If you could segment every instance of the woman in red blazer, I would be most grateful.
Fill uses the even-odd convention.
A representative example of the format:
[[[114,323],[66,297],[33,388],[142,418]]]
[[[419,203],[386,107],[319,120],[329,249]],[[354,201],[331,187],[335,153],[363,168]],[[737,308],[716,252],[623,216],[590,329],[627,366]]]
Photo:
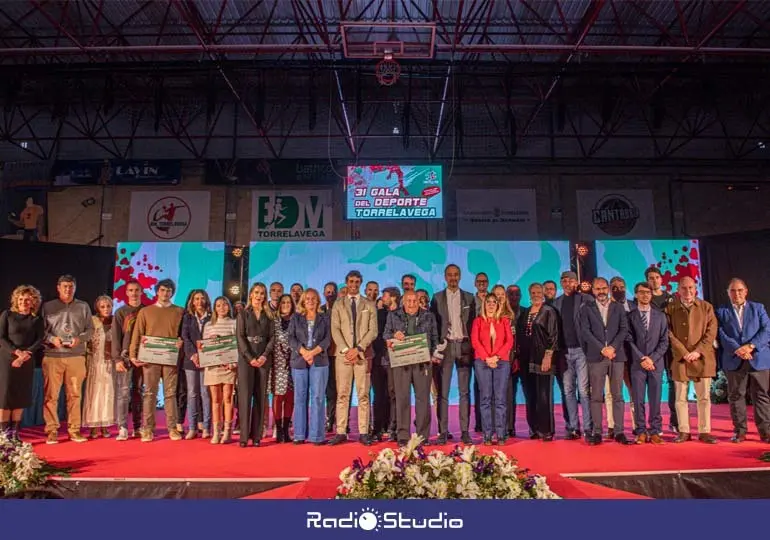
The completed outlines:
[[[487,295],[481,314],[474,319],[471,334],[471,340],[474,351],[475,364],[474,369],[478,382],[480,393],[480,406],[485,445],[492,445],[493,432],[497,434],[498,445],[504,445],[506,438],[506,420],[507,416],[506,403],[507,387],[511,369],[509,361],[514,342],[510,319],[501,316],[501,306],[498,299],[493,295]],[[495,407],[494,427],[492,417],[492,403]]]

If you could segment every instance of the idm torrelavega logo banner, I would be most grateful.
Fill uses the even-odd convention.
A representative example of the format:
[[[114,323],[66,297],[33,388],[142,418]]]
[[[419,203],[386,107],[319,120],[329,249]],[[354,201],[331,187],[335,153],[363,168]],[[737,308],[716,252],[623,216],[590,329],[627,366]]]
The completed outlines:
[[[332,214],[331,193],[327,190],[292,190],[288,191],[253,191],[252,230],[252,240],[258,240],[331,240],[332,236]]]

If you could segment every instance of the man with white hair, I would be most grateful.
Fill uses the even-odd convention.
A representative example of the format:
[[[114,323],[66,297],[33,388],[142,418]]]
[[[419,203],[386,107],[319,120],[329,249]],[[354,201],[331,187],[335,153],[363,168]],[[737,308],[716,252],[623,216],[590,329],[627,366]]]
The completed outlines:
[[[716,314],[719,325],[719,345],[721,365],[727,378],[728,386],[728,399],[734,430],[732,442],[739,443],[745,441],[747,429],[746,399],[747,387],[754,407],[754,418],[760,438],[764,442],[770,442],[770,332],[770,319],[764,306],[760,303],[748,301],[748,287],[742,279],[733,278],[728,285],[728,295],[731,303],[719,307]]]

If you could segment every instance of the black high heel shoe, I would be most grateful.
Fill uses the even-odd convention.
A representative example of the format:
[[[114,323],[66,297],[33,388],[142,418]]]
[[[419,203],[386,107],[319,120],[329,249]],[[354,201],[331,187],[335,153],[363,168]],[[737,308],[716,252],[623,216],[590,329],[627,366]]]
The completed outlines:
[[[240,448],[246,448],[247,446],[247,441],[241,441],[239,444]]]

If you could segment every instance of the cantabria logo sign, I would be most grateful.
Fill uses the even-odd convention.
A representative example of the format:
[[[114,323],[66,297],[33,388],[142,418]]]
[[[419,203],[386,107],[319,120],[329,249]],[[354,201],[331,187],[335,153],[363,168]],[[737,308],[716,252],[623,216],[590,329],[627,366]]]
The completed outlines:
[[[253,239],[269,240],[292,240],[331,239],[332,220],[330,199],[332,195],[327,191],[315,190],[313,191],[275,191],[271,192],[255,191],[253,197],[254,216],[253,221]]]

